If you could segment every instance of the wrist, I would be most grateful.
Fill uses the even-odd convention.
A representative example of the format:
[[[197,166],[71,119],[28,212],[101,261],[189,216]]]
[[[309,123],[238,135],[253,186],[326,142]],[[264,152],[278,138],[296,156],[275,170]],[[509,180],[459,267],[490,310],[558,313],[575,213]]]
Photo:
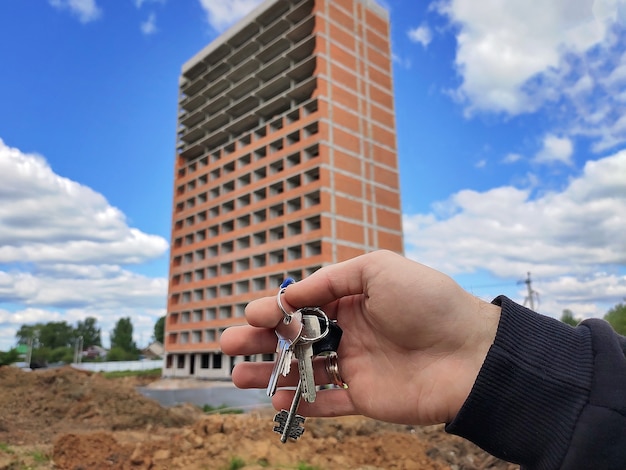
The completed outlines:
[[[459,352],[463,364],[459,371],[457,392],[451,405],[448,423],[456,416],[469,396],[496,336],[501,315],[501,307],[471,296],[470,302],[472,306],[471,313],[465,317],[468,321],[464,328],[465,342]]]

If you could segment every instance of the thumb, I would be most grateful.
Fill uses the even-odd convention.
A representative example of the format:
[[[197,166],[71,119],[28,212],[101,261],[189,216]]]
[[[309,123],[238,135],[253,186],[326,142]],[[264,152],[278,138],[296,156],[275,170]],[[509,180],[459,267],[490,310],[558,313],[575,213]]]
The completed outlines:
[[[355,295],[364,293],[366,283],[365,268],[372,263],[373,253],[359,256],[343,262],[323,267],[308,277],[289,286],[284,293],[285,300],[288,304],[296,307],[313,306],[321,306],[329,304],[345,296]]]

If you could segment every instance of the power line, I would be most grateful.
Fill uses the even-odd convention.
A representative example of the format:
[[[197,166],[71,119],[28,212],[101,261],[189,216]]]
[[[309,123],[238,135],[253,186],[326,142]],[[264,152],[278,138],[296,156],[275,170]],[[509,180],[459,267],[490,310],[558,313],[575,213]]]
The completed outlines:
[[[525,306],[529,304],[530,309],[534,311],[535,309],[534,299],[537,298],[537,307],[539,303],[539,296],[538,292],[532,289],[531,273],[528,271],[526,280],[522,281],[518,281],[518,284],[525,283],[527,287],[527,296],[525,297],[523,305]]]

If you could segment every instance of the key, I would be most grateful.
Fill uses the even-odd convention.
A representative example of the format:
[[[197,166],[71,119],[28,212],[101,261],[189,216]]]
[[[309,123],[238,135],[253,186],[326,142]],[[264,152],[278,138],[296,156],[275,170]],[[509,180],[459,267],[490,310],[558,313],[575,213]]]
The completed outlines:
[[[277,385],[280,375],[285,376],[289,374],[291,366],[291,362],[293,357],[293,349],[301,335],[303,330],[302,316],[299,311],[292,314],[296,321],[285,324],[281,324],[274,330],[278,338],[276,351],[277,355],[266,392],[269,397],[273,396],[276,391]]]
[[[278,423],[273,429],[273,431],[281,434],[280,442],[286,443],[289,438],[296,440],[303,434],[304,430],[303,424],[306,418],[296,413],[302,396],[302,379],[301,377],[295,392],[289,412],[282,410],[274,416],[274,421]]]
[[[299,342],[304,338],[308,339],[312,347],[312,354],[315,356],[321,353],[336,353],[343,332],[341,328],[337,325],[336,321],[332,321],[320,310],[316,308],[300,309],[299,312],[314,311],[318,314],[302,314],[304,326]],[[281,435],[281,442],[286,443],[288,439],[297,440],[304,432],[304,427],[305,417],[297,414],[297,410],[303,394],[303,375],[300,375],[300,379],[293,398],[289,411],[282,410],[274,416],[274,421],[278,424],[272,429]],[[321,334],[308,336],[320,330]],[[317,328],[313,322],[317,320]],[[310,326],[313,331],[307,331]],[[310,341],[313,339],[318,339],[315,341]]]
[[[307,309],[301,309],[302,313],[303,330],[300,339],[295,343],[294,352],[298,362],[298,370],[300,377],[300,389],[302,397],[309,403],[314,402],[316,397],[316,389],[312,363],[313,357],[313,344],[322,337],[322,329],[321,320],[318,316],[304,313]]]
[[[277,351],[277,357],[275,361],[266,392],[269,397],[273,396],[276,391],[278,380],[280,375],[286,375],[289,373],[292,356],[292,341],[283,337],[278,333],[277,332],[278,339],[276,353]]]

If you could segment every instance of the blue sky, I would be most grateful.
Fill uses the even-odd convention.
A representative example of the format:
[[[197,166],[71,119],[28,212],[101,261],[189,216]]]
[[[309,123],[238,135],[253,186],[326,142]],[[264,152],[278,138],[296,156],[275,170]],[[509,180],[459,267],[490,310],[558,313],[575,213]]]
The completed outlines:
[[[626,0],[555,0],[551,2],[444,0],[434,1],[388,0],[379,2],[390,11],[399,160],[407,256],[448,273],[469,290],[488,300],[502,292],[523,303],[526,285],[518,283],[531,271],[540,311],[557,318],[568,307],[578,318],[600,316],[626,296]],[[15,331],[24,323],[97,318],[106,344],[117,318],[131,316],[139,345],[149,342],[155,320],[165,312],[177,105],[177,86],[181,65],[260,2],[253,0],[50,0],[38,2],[0,1],[0,345],[2,351],[15,344]]]

